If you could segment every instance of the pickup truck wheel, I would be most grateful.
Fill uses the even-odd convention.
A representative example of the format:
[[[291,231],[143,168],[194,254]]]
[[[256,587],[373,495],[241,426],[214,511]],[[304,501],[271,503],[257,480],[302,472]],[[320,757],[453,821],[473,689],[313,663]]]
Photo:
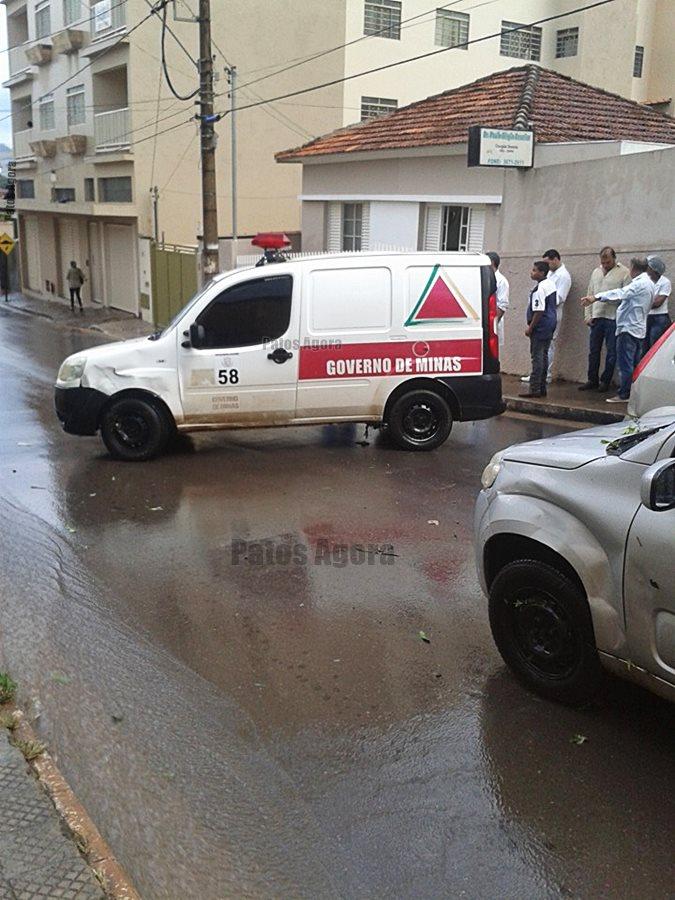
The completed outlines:
[[[417,389],[404,394],[395,400],[387,416],[388,431],[395,445],[404,450],[432,450],[444,443],[452,429],[452,416],[449,406],[443,398],[432,390]]]
[[[163,413],[150,402],[136,397],[124,397],[114,402],[104,411],[101,422],[101,436],[109,452],[114,458],[126,461],[145,461],[153,458],[162,452],[171,434],[170,426]]]
[[[548,698],[571,705],[581,705],[593,699],[602,683],[602,670],[598,658],[590,612],[585,596],[569,578],[551,566],[535,560],[517,560],[504,567],[496,576],[491,586],[489,600],[489,619],[494,640],[505,662],[529,688]]]

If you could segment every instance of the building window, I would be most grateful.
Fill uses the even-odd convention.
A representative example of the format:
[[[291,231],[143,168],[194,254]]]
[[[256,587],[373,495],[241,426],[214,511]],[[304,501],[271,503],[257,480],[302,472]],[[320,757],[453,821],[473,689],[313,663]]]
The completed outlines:
[[[469,26],[470,16],[465,13],[443,9],[436,10],[435,44],[449,48],[459,46],[468,50],[467,42],[469,38]]]
[[[635,50],[633,70],[633,77],[642,78],[644,55],[644,47],[642,46],[636,45]]]
[[[514,22],[502,21],[501,26],[500,55],[536,61],[540,60],[542,31],[541,27],[531,26],[525,26]]]
[[[83,18],[82,12],[83,8],[81,0],[64,0],[64,23],[66,26],[70,25]]]
[[[95,202],[95,183],[94,178],[84,178],[84,197],[86,202]]]
[[[401,14],[402,3],[398,0],[366,0],[364,11],[364,35],[378,36],[398,40],[400,39]]]
[[[35,12],[35,31],[37,39],[42,39],[48,37],[51,31],[50,7],[48,2],[38,3]]]
[[[393,112],[398,108],[398,103],[396,99],[391,99],[363,96],[361,99],[361,121],[363,121]]]
[[[578,27],[557,30],[556,35],[556,58],[573,57],[577,55],[578,51],[579,31]]]
[[[76,126],[84,123],[86,118],[85,109],[85,94],[83,85],[78,85],[71,88],[67,89],[66,104],[67,102],[67,120],[68,126]]]
[[[18,199],[35,199],[35,189],[33,180],[25,180],[19,179],[16,183],[16,193]]]
[[[287,333],[290,321],[292,303],[293,279],[288,274],[257,279],[239,284],[225,290],[197,317],[197,324],[204,326],[206,337],[204,346],[208,348],[233,348],[268,344]]]
[[[62,203],[74,202],[76,198],[75,188],[52,188],[52,198],[53,202]]]
[[[343,205],[342,218],[342,251],[360,251],[362,243],[363,205],[359,203],[346,203]]]
[[[53,95],[49,94],[41,98],[39,104],[39,124],[41,130],[50,130],[55,128],[55,111]]]
[[[470,212],[469,207],[457,206],[444,206],[443,211],[440,249],[446,251],[465,251],[468,245]]]
[[[131,177],[109,177],[98,179],[98,186],[99,202],[132,202],[132,186]]]

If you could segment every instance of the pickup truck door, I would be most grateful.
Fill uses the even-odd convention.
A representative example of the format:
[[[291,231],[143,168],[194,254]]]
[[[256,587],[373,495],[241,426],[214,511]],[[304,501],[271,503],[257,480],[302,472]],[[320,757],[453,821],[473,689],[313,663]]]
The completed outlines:
[[[675,458],[669,468],[659,479],[661,508],[656,510],[641,504],[633,520],[627,539],[624,573],[624,593],[627,632],[631,661],[668,682],[675,683]]]

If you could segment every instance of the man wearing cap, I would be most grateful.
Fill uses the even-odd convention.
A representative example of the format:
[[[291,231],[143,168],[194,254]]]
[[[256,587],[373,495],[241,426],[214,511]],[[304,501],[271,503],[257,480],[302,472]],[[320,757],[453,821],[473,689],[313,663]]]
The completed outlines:
[[[648,273],[654,284],[654,299],[647,318],[647,332],[644,347],[644,352],[650,349],[670,326],[671,322],[668,310],[668,302],[672,288],[670,280],[664,274],[666,267],[664,261],[658,256],[653,255],[646,258],[649,266]]]
[[[592,305],[596,300],[605,300],[618,305],[616,319],[617,356],[620,375],[619,394],[615,397],[608,398],[606,402],[613,403],[628,402],[633,372],[641,356],[642,346],[646,335],[648,314],[654,298],[654,283],[647,273],[648,263],[646,259],[636,257],[631,260],[630,274],[633,280],[624,288],[607,291],[585,297],[581,301],[584,306]]]

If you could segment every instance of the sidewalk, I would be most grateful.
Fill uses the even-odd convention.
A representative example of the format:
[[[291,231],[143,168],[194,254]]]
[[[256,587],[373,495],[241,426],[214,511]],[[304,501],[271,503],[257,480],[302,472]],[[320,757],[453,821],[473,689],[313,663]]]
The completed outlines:
[[[577,383],[565,382],[555,382],[548,386],[548,396],[544,398],[528,399],[518,397],[519,393],[527,389],[527,384],[523,384],[517,376],[503,375],[502,380],[503,397],[509,410],[566,420],[596,424],[604,424],[621,421],[626,417],[627,404],[606,404],[605,399],[613,393],[579,392]]]
[[[154,331],[154,327],[129,313],[101,306],[100,304],[85,304],[82,313],[77,307],[75,313],[71,312],[69,301],[56,297],[48,300],[38,299],[22,293],[11,293],[8,304],[4,302],[4,295],[0,297],[0,308],[10,308],[21,313],[48,319],[58,324],[105,334],[112,340],[125,340],[130,338],[146,336]]]
[[[30,770],[21,752],[9,743],[9,732],[0,727],[0,900],[30,900],[34,898],[77,898],[81,900],[100,900],[105,896],[100,884],[78,850],[74,842],[63,834],[59,817],[50,799]]]

